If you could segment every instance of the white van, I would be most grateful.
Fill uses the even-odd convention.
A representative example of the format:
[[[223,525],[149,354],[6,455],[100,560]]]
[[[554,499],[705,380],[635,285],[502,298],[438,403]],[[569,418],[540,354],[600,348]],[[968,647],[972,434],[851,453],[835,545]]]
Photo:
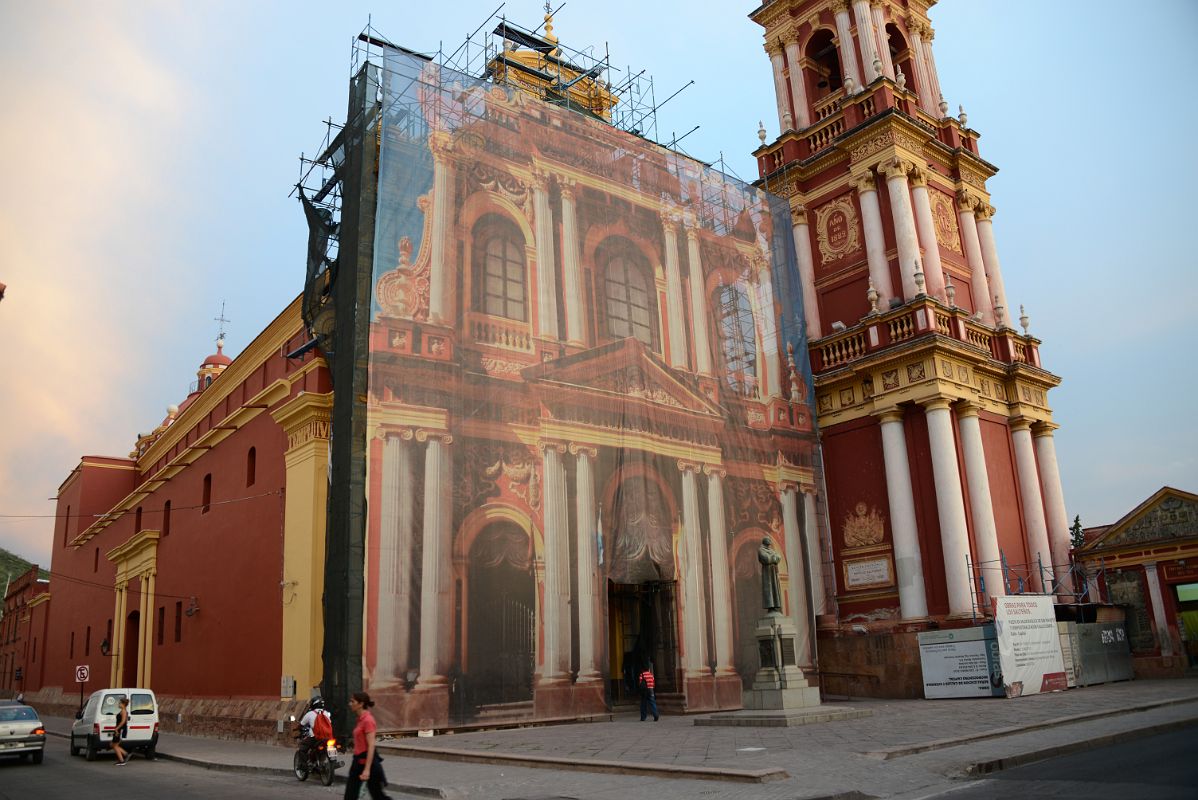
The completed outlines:
[[[76,718],[71,730],[70,752],[73,757],[83,751],[88,761],[94,760],[98,752],[109,747],[115,731],[119,702],[123,698],[129,698],[129,715],[127,736],[121,745],[128,751],[140,751],[148,759],[154,759],[159,727],[159,709],[153,690],[138,688],[113,688],[94,691]]]

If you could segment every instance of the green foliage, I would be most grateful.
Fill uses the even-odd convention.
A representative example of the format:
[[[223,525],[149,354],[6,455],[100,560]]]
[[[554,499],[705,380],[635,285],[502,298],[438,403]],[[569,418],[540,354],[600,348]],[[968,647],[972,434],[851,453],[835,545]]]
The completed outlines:
[[[1071,546],[1074,550],[1080,548],[1084,543],[1084,536],[1083,527],[1080,521],[1080,515],[1077,515],[1070,528],[1071,542]]]
[[[27,571],[33,565],[16,555],[0,547],[0,581],[7,583],[8,580],[13,580]],[[0,593],[4,590],[0,588]]]

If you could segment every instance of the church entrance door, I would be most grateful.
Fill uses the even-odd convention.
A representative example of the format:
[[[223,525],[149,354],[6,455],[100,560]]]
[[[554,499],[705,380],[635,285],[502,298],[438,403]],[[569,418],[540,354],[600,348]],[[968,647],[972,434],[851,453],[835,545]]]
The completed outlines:
[[[636,676],[647,662],[651,662],[656,680],[657,694],[677,691],[676,676],[678,657],[677,650],[676,583],[672,581],[634,584],[619,584],[608,581],[609,624],[608,645],[610,673],[609,688],[612,705],[639,703]]]

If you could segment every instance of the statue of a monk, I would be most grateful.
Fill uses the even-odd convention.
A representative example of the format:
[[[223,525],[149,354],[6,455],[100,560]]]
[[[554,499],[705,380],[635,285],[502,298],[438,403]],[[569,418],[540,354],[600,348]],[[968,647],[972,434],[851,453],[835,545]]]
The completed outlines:
[[[762,586],[762,600],[763,608],[769,612],[780,612],[782,608],[782,602],[778,569],[781,558],[777,551],[773,549],[770,537],[764,537],[758,552],[758,560],[762,568],[761,580]]]

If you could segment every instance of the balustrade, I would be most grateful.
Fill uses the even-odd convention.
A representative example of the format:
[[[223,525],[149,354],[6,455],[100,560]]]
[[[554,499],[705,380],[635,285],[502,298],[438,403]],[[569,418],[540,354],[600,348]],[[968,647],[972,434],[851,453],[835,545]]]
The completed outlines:
[[[468,328],[471,339],[476,343],[519,352],[533,352],[533,343],[528,323],[475,313],[468,315]]]
[[[831,116],[839,110],[839,102],[844,96],[844,90],[840,89],[824,98],[822,98],[815,103],[814,108],[816,123],[824,119]]]
[[[855,360],[865,355],[866,351],[865,332],[859,331],[843,338],[827,343],[821,347],[821,363],[825,369]]]
[[[891,342],[899,342],[913,337],[915,333],[915,328],[914,323],[910,314],[903,314],[902,316],[889,320],[887,324]]]
[[[935,320],[937,332],[946,336],[952,336],[951,320],[947,314],[937,311],[935,314]]]
[[[813,154],[829,146],[845,129],[843,114],[822,121],[811,129],[806,137],[811,153]]]

